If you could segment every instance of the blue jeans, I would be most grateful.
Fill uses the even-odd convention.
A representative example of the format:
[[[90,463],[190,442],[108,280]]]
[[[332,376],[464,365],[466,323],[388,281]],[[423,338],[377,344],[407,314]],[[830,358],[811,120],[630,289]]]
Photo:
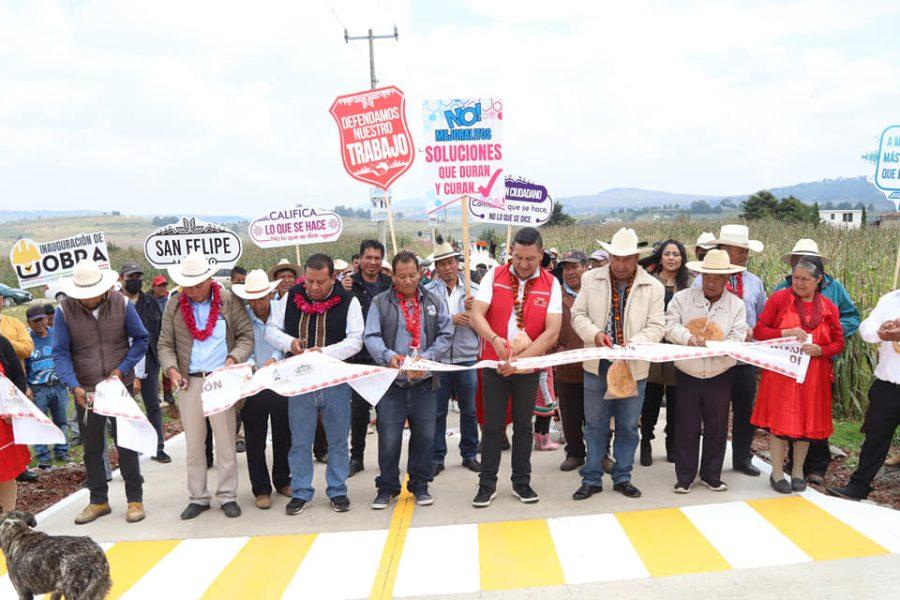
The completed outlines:
[[[432,478],[432,458],[436,417],[436,404],[433,383],[431,378],[406,389],[392,385],[377,405],[378,458],[380,474],[376,479],[377,490],[397,494],[401,491],[399,466],[405,421],[409,421],[410,440],[409,438],[407,472],[409,476],[408,489],[413,494],[426,491]]]
[[[641,414],[647,379],[637,381],[638,394],[634,397],[610,400],[603,399],[607,389],[607,372],[610,365],[609,361],[600,361],[599,375],[584,372],[584,400],[585,418],[584,437],[587,449],[586,462],[579,472],[585,485],[602,486],[603,471],[602,462],[607,450],[610,433],[610,419],[615,417],[615,435],[613,449],[615,462],[611,474],[614,485],[630,481],[635,452],[639,442],[638,421]]]
[[[65,387],[60,384],[55,385],[36,385],[32,386],[34,393],[34,403],[41,411],[50,416],[53,422],[65,435],[68,421],[68,395]],[[51,452],[48,446],[43,444],[33,446],[39,464],[52,464]],[[57,458],[65,458],[68,454],[68,443],[54,445],[54,453]]]
[[[351,389],[349,385],[343,384],[288,398],[288,417],[291,435],[291,446],[288,456],[291,478],[292,497],[309,502],[313,498],[315,490],[312,486],[313,472],[313,458],[312,451],[319,414],[321,414],[328,445],[328,461],[326,469],[327,497],[332,498],[348,495],[346,481],[349,475],[349,451],[348,440],[351,416]]]
[[[446,423],[450,397],[455,394],[458,401],[460,413],[460,440],[459,447],[461,456],[463,460],[476,458],[479,438],[475,407],[475,395],[477,383],[477,373],[474,369],[456,372],[449,372],[440,374],[440,388],[435,392],[436,400],[436,422],[432,463],[437,464],[443,464],[447,453],[446,432]],[[474,362],[459,363],[464,366],[471,366]]]

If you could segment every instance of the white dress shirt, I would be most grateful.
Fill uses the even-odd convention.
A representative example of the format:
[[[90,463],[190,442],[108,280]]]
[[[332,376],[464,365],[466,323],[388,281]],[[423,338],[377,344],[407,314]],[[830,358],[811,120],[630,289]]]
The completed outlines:
[[[495,268],[487,272],[479,284],[479,288],[476,293],[475,300],[490,305],[492,301]],[[554,277],[546,314],[562,314],[562,290],[558,279]],[[508,325],[506,339],[512,341],[520,332],[516,318],[515,310],[511,310]],[[522,300],[525,289],[525,280],[519,279],[518,300]],[[535,279],[541,274],[538,268],[529,279]],[[512,268],[511,273],[518,278]]]
[[[346,326],[346,337],[339,342],[326,346],[321,349],[325,355],[341,360],[346,360],[356,355],[362,349],[365,324],[363,319],[361,306],[357,298],[352,297],[347,311]],[[286,301],[271,303],[271,315],[266,325],[266,339],[276,348],[285,353],[291,352],[291,344],[296,337],[283,331],[286,306]]]
[[[881,340],[877,333],[879,328],[884,322],[900,318],[900,290],[894,290],[881,297],[875,308],[865,320],[861,323],[858,331],[863,340],[870,343],[879,343],[879,357],[877,366],[874,373],[878,379],[895,384],[900,384],[900,354],[893,347],[892,342]]]

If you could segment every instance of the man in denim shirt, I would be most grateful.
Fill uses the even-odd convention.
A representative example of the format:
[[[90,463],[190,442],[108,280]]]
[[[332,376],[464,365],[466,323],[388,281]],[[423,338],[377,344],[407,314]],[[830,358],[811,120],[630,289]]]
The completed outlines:
[[[399,368],[407,356],[436,361],[444,360],[452,344],[453,330],[446,303],[443,299],[419,286],[418,260],[410,251],[401,251],[392,259],[393,285],[374,298],[366,319],[364,342],[369,353],[378,364]],[[399,464],[405,422],[409,422],[410,434],[407,471],[409,476],[408,488],[420,506],[432,505],[433,501],[427,487],[433,477],[431,467],[436,417],[435,391],[440,381],[427,371],[406,371],[399,374],[377,406],[378,456],[380,474],[376,479],[377,495],[371,506],[375,509],[386,509],[401,490]]]
[[[469,311],[479,286],[472,284],[468,296],[459,269],[459,253],[439,236],[433,252],[435,268],[438,277],[426,284],[425,288],[437,296],[446,300],[453,325],[452,344],[446,362],[469,367],[477,362],[480,349],[480,339],[470,324]],[[475,394],[477,383],[477,372],[471,369],[439,374],[440,386],[436,393],[437,411],[432,467],[434,477],[444,470],[444,460],[447,453],[446,424],[450,396],[456,396],[460,413],[460,441],[459,446],[463,466],[474,472],[480,472],[480,464],[477,458],[478,444],[478,428],[475,406]]]
[[[25,363],[29,388],[29,396],[33,399],[36,406],[51,417],[55,425],[65,434],[67,425],[68,395],[65,388],[61,383],[53,365],[52,350],[53,338],[52,331],[48,326],[46,314],[43,305],[32,305],[27,311],[26,315],[30,329],[30,335],[34,343],[34,349],[29,357],[25,359]],[[34,445],[39,467],[48,470],[52,465],[51,453],[47,445]],[[68,445],[64,443],[55,445],[54,452],[57,460],[64,463],[72,462],[68,455]]]

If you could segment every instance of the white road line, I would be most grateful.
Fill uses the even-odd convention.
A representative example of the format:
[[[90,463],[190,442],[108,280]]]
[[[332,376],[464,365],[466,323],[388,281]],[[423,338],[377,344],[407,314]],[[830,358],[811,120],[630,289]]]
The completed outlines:
[[[595,515],[555,518],[551,518],[547,520],[558,558],[567,584],[573,584],[649,577],[649,573],[614,514]]]
[[[900,553],[900,511],[884,507],[832,497],[813,490],[809,489],[801,495],[820,507],[893,553]]]
[[[394,596],[398,597],[437,594],[470,593],[480,591],[480,574],[478,529],[476,524],[455,525],[412,528],[408,530],[394,589]]]
[[[718,504],[690,506],[682,507],[681,510],[733,568],[750,568],[811,562],[811,558],[757,512],[744,502],[737,501]]]
[[[184,540],[165,556],[122,596],[125,600],[154,599],[160,598],[160,591],[167,581],[172,584],[164,595],[170,600],[200,598],[214,580],[228,565],[241,548],[246,544],[249,538],[245,537],[235,538],[212,538]]]
[[[387,536],[387,530],[327,533],[319,534],[313,542],[306,556],[283,594],[282,598],[308,598],[316,600],[354,598],[367,598],[371,590]]]

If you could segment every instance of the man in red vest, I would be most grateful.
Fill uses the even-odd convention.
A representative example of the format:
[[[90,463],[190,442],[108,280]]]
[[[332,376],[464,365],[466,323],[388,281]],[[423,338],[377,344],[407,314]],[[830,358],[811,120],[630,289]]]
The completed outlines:
[[[496,496],[496,486],[501,454],[501,438],[506,425],[507,409],[510,403],[513,426],[512,461],[512,475],[513,493],[524,503],[538,502],[538,496],[530,486],[532,422],[539,372],[517,372],[513,359],[547,354],[559,338],[562,315],[562,296],[560,282],[547,271],[540,268],[543,251],[542,237],[536,228],[526,227],[516,233],[511,254],[512,262],[487,272],[481,282],[472,308],[471,325],[482,339],[481,360],[501,360],[500,369],[482,369],[482,393],[484,409],[482,460],[479,489],[472,503],[476,507],[487,507]]]

